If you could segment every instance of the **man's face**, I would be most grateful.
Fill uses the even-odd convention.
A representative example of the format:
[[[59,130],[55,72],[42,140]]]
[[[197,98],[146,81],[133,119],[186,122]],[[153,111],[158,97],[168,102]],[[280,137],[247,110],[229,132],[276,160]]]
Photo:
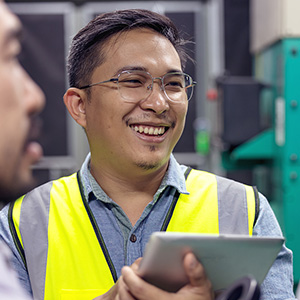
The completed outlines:
[[[173,103],[168,100],[161,89],[160,80],[154,82],[153,93],[145,99],[136,103],[129,103],[122,99],[114,83],[91,87],[91,101],[87,101],[84,109],[86,113],[86,122],[85,127],[90,144],[92,155],[92,166],[96,164],[109,170],[117,170],[118,174],[125,173],[128,177],[131,172],[150,172],[165,169],[172,151],[183,131],[187,109],[187,101]],[[179,56],[172,44],[163,36],[149,29],[134,29],[111,38],[105,47],[105,61],[93,73],[91,82],[95,83],[116,77],[121,70],[131,69],[142,69],[148,72],[154,77],[161,77],[167,73],[176,70],[181,71],[181,64]],[[153,134],[156,128],[164,131],[162,135]],[[146,127],[149,133],[142,132]]]
[[[26,73],[19,63],[17,56],[18,56],[21,50],[20,43],[18,37],[20,32],[21,26],[18,20],[7,8],[4,2],[0,0],[0,127],[0,200],[4,201],[17,196],[26,191],[31,185],[33,180],[30,166],[38,160],[42,154],[42,149],[37,143],[29,142],[31,125],[31,117],[41,110],[44,104],[44,96],[42,92]]]

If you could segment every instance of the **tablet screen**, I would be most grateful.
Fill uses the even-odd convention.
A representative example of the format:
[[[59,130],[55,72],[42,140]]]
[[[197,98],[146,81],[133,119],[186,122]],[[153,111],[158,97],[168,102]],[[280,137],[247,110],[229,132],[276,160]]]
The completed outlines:
[[[154,285],[167,291],[175,292],[185,285],[188,281],[182,266],[183,257],[189,251],[193,252],[204,267],[207,275],[211,282],[215,291],[219,291],[228,287],[234,282],[244,276],[251,275],[260,283],[263,281],[278,254],[285,239],[280,237],[252,237],[241,235],[215,235],[163,232],[154,232],[147,245],[143,259],[140,265],[140,271],[142,278]]]

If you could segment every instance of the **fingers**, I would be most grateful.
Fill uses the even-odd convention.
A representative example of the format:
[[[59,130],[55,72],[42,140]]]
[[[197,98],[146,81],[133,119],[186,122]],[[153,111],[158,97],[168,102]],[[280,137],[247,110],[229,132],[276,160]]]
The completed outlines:
[[[123,276],[121,276],[113,287],[106,293],[98,297],[93,299],[94,300],[134,300],[138,299],[134,297],[124,280]],[[130,278],[128,282],[131,282],[137,278],[139,279],[138,275],[136,275],[142,258],[138,258],[130,267],[125,267],[130,270],[129,274]],[[126,274],[126,269],[125,272]]]
[[[114,300],[136,300],[136,299],[129,290],[127,286],[125,285],[127,284],[122,284],[124,285],[120,285],[119,290],[117,297],[114,298]]]
[[[118,298],[118,292],[120,288],[121,282],[121,280],[118,280],[106,293],[93,299],[94,300],[117,300]],[[123,284],[124,286],[124,283]]]
[[[112,300],[136,300],[136,299],[131,293],[124,281],[123,276],[121,276],[118,281],[118,292]]]
[[[142,257],[141,257],[137,259],[131,266],[132,269],[136,272],[138,272],[139,266],[142,259]]]
[[[123,275],[119,278],[118,283],[118,293],[116,298],[114,299],[117,300],[134,300],[136,299],[131,292],[128,287],[124,280],[124,276]],[[138,270],[140,262],[141,262],[142,258],[138,258],[130,267],[125,267],[125,274],[126,272],[126,268],[133,271],[134,272],[129,272],[131,277],[131,281],[136,279],[134,278],[137,277],[138,279],[138,276],[134,274],[138,274]]]
[[[183,264],[184,266],[185,271],[189,279],[190,285],[195,288],[196,293],[199,293],[203,299],[213,299],[213,291],[211,283],[207,277],[205,273],[205,270],[201,263],[198,261],[193,253],[188,253],[184,258]]]
[[[168,299],[168,297],[169,293],[166,292],[161,290],[154,286],[149,284],[142,279],[136,274],[132,268],[126,266],[122,268],[122,275],[124,282],[126,285],[131,295],[135,298],[141,300],[159,300]]]
[[[203,267],[192,253],[188,253],[184,258],[183,264],[187,275],[190,281],[190,284],[194,286],[200,286],[204,284],[207,279],[205,273],[205,271]]]
[[[122,275],[119,284],[119,292],[117,300],[137,300],[165,300],[169,299],[184,300],[209,300],[214,299],[211,283],[206,276],[205,271],[203,267],[192,253],[188,253],[184,258],[183,265],[190,282],[177,293],[169,293],[158,288],[144,281],[138,274],[138,266],[141,260],[139,259],[130,267],[126,266],[122,268]]]
[[[131,294],[123,280],[122,276],[121,276],[114,286],[107,292],[104,294],[93,299],[94,300],[137,300]]]

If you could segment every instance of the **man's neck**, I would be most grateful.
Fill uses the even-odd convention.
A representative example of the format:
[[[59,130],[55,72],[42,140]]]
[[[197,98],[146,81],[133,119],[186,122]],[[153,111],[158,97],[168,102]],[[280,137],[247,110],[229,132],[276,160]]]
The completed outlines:
[[[138,219],[147,205],[152,201],[154,195],[158,189],[167,170],[168,164],[165,165],[159,169],[152,171],[140,170],[140,172],[133,172],[137,170],[133,168],[123,174],[119,172],[115,172],[111,169],[96,165],[91,161],[90,169],[91,173],[97,182],[106,194],[123,209],[133,225]]]

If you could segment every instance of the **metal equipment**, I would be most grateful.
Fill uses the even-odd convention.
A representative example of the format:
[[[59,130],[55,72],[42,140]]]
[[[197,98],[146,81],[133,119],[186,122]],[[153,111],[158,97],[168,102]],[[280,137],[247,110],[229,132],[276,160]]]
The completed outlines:
[[[252,173],[251,184],[256,185],[261,192],[266,195],[278,219],[286,239],[286,244],[294,252],[294,278],[297,283],[300,278],[300,220],[299,216],[300,212],[300,23],[297,13],[300,8],[300,2],[293,0],[288,1],[280,0],[251,0],[251,30],[252,34],[251,49],[254,60],[254,76],[245,87],[245,77],[239,86],[239,98],[235,98],[230,94],[231,102],[236,99],[236,103],[232,104],[230,109],[221,111],[224,115],[223,120],[227,120],[234,129],[232,137],[226,130],[227,122],[221,131],[225,147],[222,154],[223,163],[226,170],[250,169]],[[233,85],[229,86],[233,80],[228,78],[221,83],[221,90],[235,89]],[[238,108],[239,122],[234,124],[234,112]],[[226,93],[221,93],[223,104],[229,101]],[[267,83],[267,88],[259,90],[258,85],[262,83]],[[250,101],[253,106],[252,111],[248,108]],[[238,136],[239,140],[231,140]],[[248,86],[252,85],[251,92]],[[250,120],[251,125],[246,124]]]

